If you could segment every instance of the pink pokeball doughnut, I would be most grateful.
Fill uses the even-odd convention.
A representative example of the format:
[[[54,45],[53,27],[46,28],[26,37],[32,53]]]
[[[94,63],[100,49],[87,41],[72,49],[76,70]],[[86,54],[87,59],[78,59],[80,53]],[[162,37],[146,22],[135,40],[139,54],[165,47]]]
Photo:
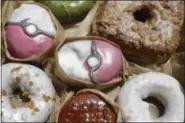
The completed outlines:
[[[120,50],[116,47],[111,44],[101,40],[93,40],[95,41],[89,40],[78,40],[64,45],[59,49],[58,54],[58,60],[60,67],[64,70],[67,75],[73,78],[82,80],[86,80],[95,83],[104,83],[112,80],[119,77],[121,71],[123,67],[123,63],[122,54]]]
[[[9,53],[14,57],[16,58],[20,58],[22,59],[31,57],[34,55],[39,55],[43,53],[49,49],[52,46],[55,34],[55,28],[51,18],[49,14],[45,9],[38,5],[30,4],[22,4],[19,8],[14,10],[9,20],[6,25],[6,39]]]

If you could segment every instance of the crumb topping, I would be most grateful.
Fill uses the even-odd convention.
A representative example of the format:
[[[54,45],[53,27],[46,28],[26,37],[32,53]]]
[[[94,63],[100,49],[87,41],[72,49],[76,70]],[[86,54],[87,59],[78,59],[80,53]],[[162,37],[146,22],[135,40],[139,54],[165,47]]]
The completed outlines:
[[[6,90],[2,90],[1,92],[2,96],[6,96],[7,94]]]
[[[20,67],[16,67],[11,70],[11,72],[15,72],[20,70],[22,67],[23,66],[18,66]]]
[[[42,95],[44,96],[42,96],[45,102],[48,102],[51,98],[51,97],[44,94]]]

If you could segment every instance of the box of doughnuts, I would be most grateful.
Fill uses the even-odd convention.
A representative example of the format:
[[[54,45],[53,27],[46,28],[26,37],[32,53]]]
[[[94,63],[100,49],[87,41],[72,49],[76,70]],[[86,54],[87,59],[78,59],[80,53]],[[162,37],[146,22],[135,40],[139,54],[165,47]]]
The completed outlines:
[[[114,0],[110,1],[106,0],[92,1],[74,0],[52,0],[48,1],[42,0],[27,0],[21,1],[17,0],[11,1],[1,0],[1,17],[1,69],[0,74],[1,84],[0,117],[2,122],[54,122],[58,123],[77,122],[137,122],[185,122],[184,103],[185,75],[184,65],[185,61],[184,42],[184,1],[179,0],[173,1],[135,1],[131,0],[123,1]]]

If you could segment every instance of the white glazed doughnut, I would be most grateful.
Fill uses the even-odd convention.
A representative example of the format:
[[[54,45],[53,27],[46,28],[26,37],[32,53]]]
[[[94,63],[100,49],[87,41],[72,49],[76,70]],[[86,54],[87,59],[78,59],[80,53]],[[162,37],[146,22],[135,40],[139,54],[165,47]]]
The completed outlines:
[[[2,121],[5,122],[45,122],[49,116],[51,112],[52,107],[54,103],[53,99],[55,95],[55,91],[50,78],[48,78],[46,74],[40,69],[34,66],[26,64],[10,63],[2,65],[2,85],[1,89],[2,101],[1,99],[2,107],[2,113],[1,111],[2,117]],[[30,100],[20,107],[13,107],[12,103],[11,103],[10,99],[16,96],[13,94],[16,89],[20,89],[23,93],[21,94],[25,95],[29,95]],[[19,97],[18,100],[22,100]]]
[[[125,84],[122,88],[118,96],[118,104],[120,105],[122,113],[122,117],[124,121],[129,122],[183,122],[184,120],[184,95],[181,89],[179,82],[172,77],[166,74],[162,73],[152,72],[147,72],[149,73],[144,73],[134,77],[132,79],[125,83]],[[165,110],[163,115],[155,119],[151,118],[150,113],[148,109],[150,104],[141,100],[144,99],[148,97],[149,96],[150,96],[154,97],[160,101],[164,106]]]

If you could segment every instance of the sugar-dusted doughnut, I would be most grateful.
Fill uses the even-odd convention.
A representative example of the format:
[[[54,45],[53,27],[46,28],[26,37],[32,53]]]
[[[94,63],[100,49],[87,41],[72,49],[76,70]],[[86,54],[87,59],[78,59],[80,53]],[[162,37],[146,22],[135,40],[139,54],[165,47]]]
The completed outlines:
[[[66,102],[62,107],[59,115],[58,122],[116,122],[117,120],[117,115],[116,113],[109,103],[108,103],[100,96],[96,94],[89,92],[83,92],[75,95]]]
[[[123,66],[124,62],[122,53],[120,49],[112,44],[101,39],[91,39],[87,38],[85,39],[80,39],[65,43],[57,52],[56,56],[58,61],[59,66],[56,66],[63,70],[70,78],[76,79],[81,81],[85,81],[88,83],[100,84],[108,82],[111,82],[112,80],[119,79],[114,82],[120,82],[120,75],[123,74],[122,69],[123,71]]]
[[[83,19],[92,8],[94,6],[95,2],[96,1],[85,1],[77,0],[75,1],[38,1],[40,2],[49,8],[61,23],[68,23],[77,22]]]
[[[21,4],[20,7],[16,8],[10,16],[10,17],[5,27],[6,35],[6,41],[9,53],[15,58],[24,59],[39,55],[45,52],[50,48],[51,48],[54,42],[55,33],[56,33],[55,27],[52,19],[48,11],[44,8],[38,5],[34,4]]]
[[[52,107],[54,103],[53,99],[55,95],[55,90],[52,84],[52,82],[50,78],[40,69],[34,66],[26,64],[12,63],[8,63],[3,65],[2,66],[2,77],[1,94],[2,98],[1,101],[2,107],[1,114],[3,123],[4,122],[45,122],[48,118],[51,112]],[[22,104],[18,106],[13,102],[13,100],[13,99]]]
[[[107,1],[100,5],[99,13],[98,12],[92,25],[92,34],[95,35],[102,36],[120,45],[121,48],[126,59],[133,62],[144,65],[149,64],[157,63],[158,64],[163,63],[168,60],[178,47],[180,40],[180,31],[183,24],[184,16],[184,1],[177,0],[175,1]]]
[[[178,81],[172,77],[168,75],[163,73],[153,72],[147,72],[149,73],[144,73],[136,76],[132,78],[127,82],[125,84],[122,88],[118,96],[118,104],[120,105],[122,113],[122,117],[125,122],[183,122],[184,120],[184,93]],[[142,100],[150,96],[157,99],[163,104],[164,108],[164,114],[163,114],[157,118],[153,118],[150,114],[151,112],[149,111],[150,105],[146,102]]]

